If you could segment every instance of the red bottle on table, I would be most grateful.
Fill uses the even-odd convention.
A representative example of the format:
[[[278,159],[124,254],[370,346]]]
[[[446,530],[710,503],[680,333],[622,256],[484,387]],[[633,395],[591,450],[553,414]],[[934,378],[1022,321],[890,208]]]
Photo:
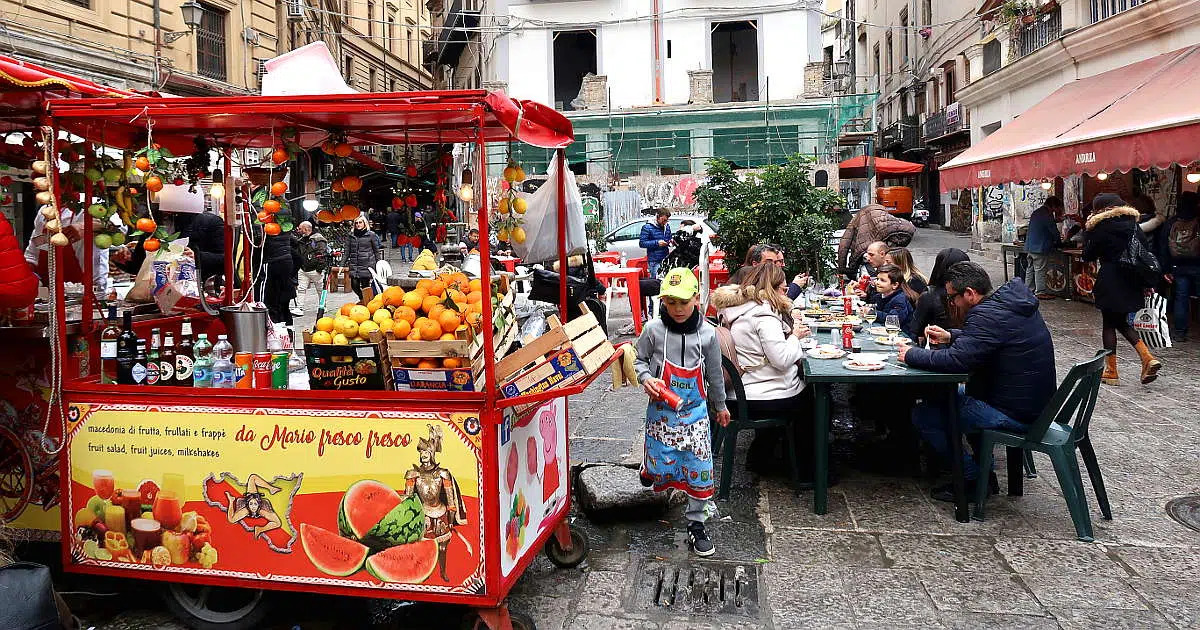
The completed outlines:
[[[842,326],[842,345],[843,349],[848,351],[852,349],[852,342],[854,337],[852,324],[844,323]]]

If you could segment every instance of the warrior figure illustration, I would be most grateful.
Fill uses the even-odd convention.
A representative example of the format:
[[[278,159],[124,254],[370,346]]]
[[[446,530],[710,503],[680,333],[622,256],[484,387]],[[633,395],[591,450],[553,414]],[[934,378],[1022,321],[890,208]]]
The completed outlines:
[[[436,541],[438,546],[438,560],[440,575],[443,581],[449,582],[446,570],[447,547],[456,526],[466,524],[465,508],[458,484],[451,472],[439,464],[436,455],[442,451],[442,430],[440,426],[428,425],[429,438],[418,438],[419,463],[406,473],[406,498],[416,494],[421,500],[426,521],[425,537]]]

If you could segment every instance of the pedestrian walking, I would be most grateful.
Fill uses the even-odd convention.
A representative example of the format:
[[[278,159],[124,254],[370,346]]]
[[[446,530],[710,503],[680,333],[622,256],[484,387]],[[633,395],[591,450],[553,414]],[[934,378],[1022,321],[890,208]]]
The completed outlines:
[[[401,211],[393,210],[387,211],[385,222],[386,226],[386,230],[387,248],[398,247],[398,238],[402,232],[403,215]]]
[[[716,548],[707,535],[704,524],[717,510],[712,500],[714,483],[709,414],[709,405],[716,411],[715,420],[723,427],[729,423],[730,415],[726,405],[720,350],[715,329],[699,314],[699,281],[690,269],[676,268],[667,272],[661,284],[662,311],[660,317],[647,323],[637,343],[636,372],[650,399],[646,412],[645,454],[640,474],[643,485],[658,491],[676,489],[688,495],[685,513],[690,546],[698,556],[711,556]]]
[[[1162,365],[1133,329],[1129,321],[1129,314],[1143,307],[1146,288],[1133,270],[1119,261],[1131,247],[1131,239],[1138,239],[1138,210],[1125,204],[1118,195],[1105,193],[1096,196],[1092,205],[1093,209],[1085,224],[1085,237],[1082,258],[1088,261],[1100,261],[1100,266],[1093,292],[1096,307],[1101,311],[1103,347],[1110,351],[1102,377],[1103,382],[1110,385],[1118,384],[1118,377],[1116,349],[1118,332],[1132,345],[1139,355],[1142,364],[1141,383],[1147,384],[1155,380]]]
[[[1180,193],[1176,215],[1162,228],[1166,235],[1166,241],[1160,249],[1160,261],[1167,280],[1172,283],[1173,315],[1172,340],[1178,342],[1185,342],[1188,338],[1191,298],[1200,295],[1200,218],[1198,210],[1200,195],[1190,190]]]
[[[373,275],[376,265],[382,258],[382,244],[377,234],[369,228],[366,216],[360,215],[354,222],[353,229],[347,237],[345,253],[352,289],[361,300],[363,296],[363,288],[371,286]]]
[[[652,278],[658,277],[659,266],[669,253],[669,247],[672,237],[669,225],[670,211],[664,208],[657,210],[654,222],[648,222],[642,227],[639,238],[639,244],[647,253],[648,274]]]

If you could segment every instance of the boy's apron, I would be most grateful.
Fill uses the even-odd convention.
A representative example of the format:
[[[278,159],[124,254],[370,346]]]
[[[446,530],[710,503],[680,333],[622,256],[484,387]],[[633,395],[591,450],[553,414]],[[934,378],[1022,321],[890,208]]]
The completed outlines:
[[[643,475],[651,480],[656,491],[673,488],[684,492],[694,499],[704,500],[712,498],[714,487],[709,423],[702,364],[688,368],[680,367],[665,357],[660,377],[670,389],[684,400],[678,412],[662,401],[651,400],[647,408],[647,424]]]

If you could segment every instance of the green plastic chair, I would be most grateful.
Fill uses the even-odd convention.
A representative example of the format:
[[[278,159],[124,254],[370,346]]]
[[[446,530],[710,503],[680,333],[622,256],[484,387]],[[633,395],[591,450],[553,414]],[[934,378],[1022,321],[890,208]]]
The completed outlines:
[[[712,449],[714,454],[723,448],[721,470],[721,479],[717,499],[727,499],[729,495],[738,433],[744,430],[756,430],[766,428],[783,427],[786,434],[786,450],[789,458],[791,483],[795,494],[799,495],[800,489],[798,459],[795,447],[794,423],[789,419],[749,419],[744,386],[735,366],[727,357],[722,356],[722,364],[729,378],[736,400],[729,400],[731,419],[727,427],[721,427],[712,420]]]
[[[982,430],[979,457],[979,470],[991,470],[994,460],[994,446],[1000,445],[1014,449],[1046,453],[1051,459],[1079,539],[1088,542],[1094,541],[1092,525],[1075,450],[1078,449],[1088,471],[1103,516],[1107,521],[1112,519],[1111,509],[1094,450],[1087,433],[1100,387],[1100,377],[1107,350],[1099,350],[1093,359],[1073,365],[1046,408],[1025,434],[999,430]],[[983,520],[988,493],[987,475],[980,475],[976,490],[976,519]]]

